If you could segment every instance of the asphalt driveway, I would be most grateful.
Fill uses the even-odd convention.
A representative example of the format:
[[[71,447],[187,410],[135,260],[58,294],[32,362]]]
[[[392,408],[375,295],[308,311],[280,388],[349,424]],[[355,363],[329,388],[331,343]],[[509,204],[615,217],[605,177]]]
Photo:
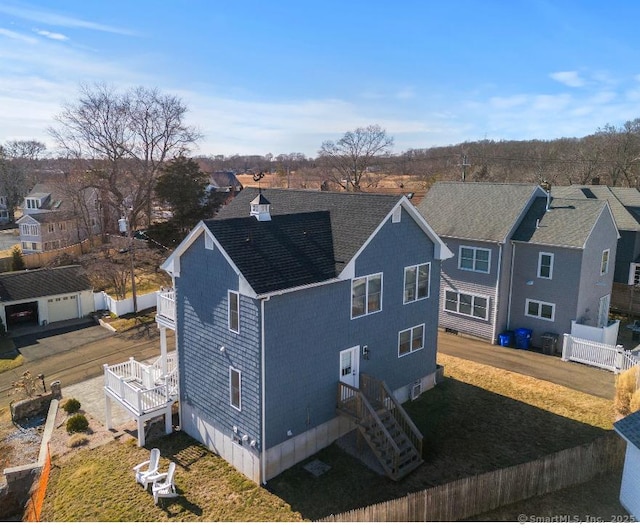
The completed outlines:
[[[12,338],[14,344],[24,358],[25,362],[30,362],[77,348],[113,335],[112,332],[91,320],[83,320],[71,325],[57,328],[52,328]]]

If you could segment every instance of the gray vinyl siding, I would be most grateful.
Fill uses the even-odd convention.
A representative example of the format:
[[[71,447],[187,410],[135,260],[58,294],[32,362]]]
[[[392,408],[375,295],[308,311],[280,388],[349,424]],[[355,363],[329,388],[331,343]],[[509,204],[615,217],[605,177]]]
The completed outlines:
[[[493,325],[495,314],[495,300],[499,253],[499,245],[487,243],[447,238],[445,241],[449,249],[454,253],[454,257],[444,262],[442,266],[442,273],[440,295],[440,307],[439,326],[488,340],[493,340]],[[488,320],[483,320],[466,315],[444,311],[445,293],[447,289],[458,292],[484,296],[489,299],[488,308]],[[460,246],[475,247],[491,250],[489,274],[459,269],[459,262]]]
[[[583,254],[583,262],[577,306],[577,318],[584,318],[584,324],[596,326],[597,322],[600,298],[611,293],[614,276],[614,267],[616,260],[616,251],[617,243],[615,225],[610,215],[603,211],[595,225],[588,239]],[[600,275],[601,268],[602,254],[605,249],[610,249],[608,274]]]
[[[511,243],[502,245],[502,263],[500,273],[500,281],[497,294],[497,299],[493,306],[495,322],[495,334],[492,342],[497,343],[499,334],[509,330],[509,300],[511,273],[512,257],[513,247]]]
[[[533,244],[515,243],[514,248],[515,254],[513,275],[510,331],[525,327],[532,330],[532,347],[541,347],[541,336],[547,332],[562,334],[571,332],[571,321],[576,319],[576,315],[582,265],[582,250],[578,249],[553,247]],[[526,298],[555,305],[554,321],[525,316]],[[554,259],[552,279],[537,278],[539,252],[554,253]]]
[[[617,250],[615,262],[614,282],[627,284],[629,276],[630,266],[640,254],[640,233],[635,231],[620,231],[621,238],[617,241]]]
[[[238,290],[239,278],[218,250],[207,250],[204,246],[204,238],[202,234],[181,257],[182,276],[176,278],[178,336],[181,400],[198,409],[199,413],[228,436],[233,436],[233,427],[260,441],[260,380],[260,315],[258,301],[240,295],[240,334],[230,331],[228,327],[228,290]],[[229,366],[241,371],[241,410],[237,410],[230,405]]]
[[[266,386],[266,448],[271,447],[287,440],[287,430],[295,436],[334,418],[340,369],[339,362],[340,351],[353,347],[367,345],[370,351],[370,361],[360,357],[359,371],[385,380],[392,390],[406,385],[423,376],[435,372],[436,356],[439,267],[433,260],[434,246],[410,217],[403,213],[401,223],[387,222],[356,260],[356,277],[383,272],[382,311],[351,320],[351,279],[272,297],[265,303]],[[403,305],[404,267],[431,261],[431,283],[430,298]],[[425,323],[425,347],[420,351],[398,358],[398,331]]]

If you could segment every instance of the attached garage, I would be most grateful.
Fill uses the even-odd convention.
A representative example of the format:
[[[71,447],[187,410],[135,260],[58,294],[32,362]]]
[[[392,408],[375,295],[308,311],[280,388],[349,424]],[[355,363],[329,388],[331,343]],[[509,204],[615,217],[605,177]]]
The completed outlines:
[[[92,287],[82,268],[78,266],[65,266],[63,267],[21,271],[0,274],[0,317],[5,326],[9,330],[26,325],[40,325],[85,317],[95,310]]]

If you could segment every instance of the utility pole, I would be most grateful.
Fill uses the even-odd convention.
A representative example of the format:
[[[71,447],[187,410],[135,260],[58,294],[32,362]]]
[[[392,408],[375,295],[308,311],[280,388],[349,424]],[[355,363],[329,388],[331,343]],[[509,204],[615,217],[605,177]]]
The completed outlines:
[[[466,167],[470,166],[470,164],[468,162],[468,158],[466,154],[463,154],[462,165],[462,181],[464,182],[466,178]]]
[[[120,234],[127,234],[128,242],[128,250],[130,258],[130,269],[132,285],[132,290],[133,310],[134,314],[137,314],[137,296],[135,276],[134,251],[133,234],[129,219],[126,218],[126,214],[123,214],[123,217],[118,221]]]

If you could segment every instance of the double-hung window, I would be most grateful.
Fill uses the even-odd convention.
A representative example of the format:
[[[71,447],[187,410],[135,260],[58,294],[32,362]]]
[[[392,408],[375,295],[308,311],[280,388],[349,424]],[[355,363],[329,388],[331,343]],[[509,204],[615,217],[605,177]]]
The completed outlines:
[[[241,409],[241,372],[233,367],[230,367],[229,374],[230,398],[230,405],[234,408],[240,411]]]
[[[239,292],[229,291],[228,294],[228,325],[230,330],[238,334],[240,329],[239,314]]]
[[[404,275],[404,304],[430,297],[430,263],[426,263],[405,268]]]
[[[538,262],[538,272],[537,274],[538,278],[552,279],[553,272],[554,254],[552,253],[540,252]]]
[[[424,346],[424,333],[425,325],[423,324],[399,332],[398,349],[398,356],[401,357],[404,355],[414,352],[423,348]]]
[[[490,264],[491,250],[481,248],[465,246],[460,246],[459,261],[459,269],[484,273],[489,273],[490,269]]]
[[[609,261],[609,257],[610,251],[611,250],[607,249],[603,251],[601,260],[601,264],[600,275],[604,275],[608,273]]]
[[[525,315],[530,317],[547,320],[554,321],[555,313],[555,304],[551,303],[547,303],[537,300],[530,299],[526,299]]]
[[[381,311],[382,295],[382,273],[356,278],[352,280],[352,292],[351,315],[354,318]]]
[[[484,320],[488,320],[488,309],[489,299],[484,296],[475,295],[468,293],[458,292],[451,290],[445,290],[444,310],[448,312],[460,314]]]

